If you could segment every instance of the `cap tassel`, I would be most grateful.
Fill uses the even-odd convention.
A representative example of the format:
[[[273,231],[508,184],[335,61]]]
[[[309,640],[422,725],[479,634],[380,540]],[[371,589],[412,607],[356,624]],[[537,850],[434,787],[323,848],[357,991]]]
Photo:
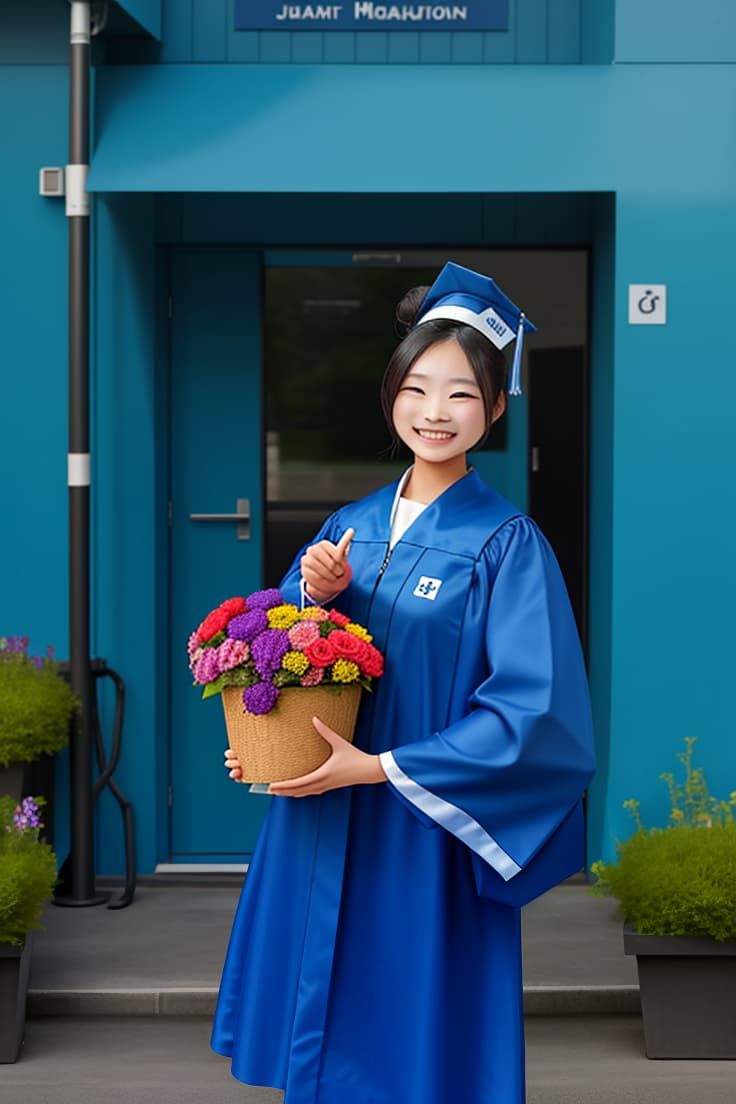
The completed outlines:
[[[523,346],[524,328],[525,314],[521,313],[516,337],[516,341],[508,391],[509,396],[518,396],[522,394],[520,379],[521,365]]]

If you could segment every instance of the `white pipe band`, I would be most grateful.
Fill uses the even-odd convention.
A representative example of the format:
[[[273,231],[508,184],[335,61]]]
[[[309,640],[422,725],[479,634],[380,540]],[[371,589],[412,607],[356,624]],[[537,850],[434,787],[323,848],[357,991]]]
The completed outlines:
[[[89,194],[86,189],[89,167],[85,164],[70,164],[66,166],[65,179],[66,217],[88,217],[90,212]]]
[[[68,487],[86,487],[90,486],[90,453],[68,453]]]
[[[80,0],[71,0],[71,23],[70,44],[90,45],[91,37],[91,6],[89,2],[80,2]]]

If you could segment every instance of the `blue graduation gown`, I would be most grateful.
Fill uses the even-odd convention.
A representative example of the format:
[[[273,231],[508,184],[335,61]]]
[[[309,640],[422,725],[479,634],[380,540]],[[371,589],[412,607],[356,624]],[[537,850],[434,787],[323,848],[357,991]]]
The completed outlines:
[[[285,1104],[515,1104],[525,1100],[519,904],[582,865],[579,800],[594,765],[585,669],[565,587],[552,552],[538,529],[470,471],[424,510],[386,557],[396,484],[337,511],[316,537],[337,541],[349,525],[357,531],[349,554],[354,578],[335,605],[370,630],[385,656],[385,673],[361,704],[356,744],[381,757],[390,781],[301,799],[273,797],[235,916],[211,1040],[215,1051],[231,1057],[232,1075],[247,1083],[285,1088]],[[288,598],[298,601],[299,556],[281,586]]]

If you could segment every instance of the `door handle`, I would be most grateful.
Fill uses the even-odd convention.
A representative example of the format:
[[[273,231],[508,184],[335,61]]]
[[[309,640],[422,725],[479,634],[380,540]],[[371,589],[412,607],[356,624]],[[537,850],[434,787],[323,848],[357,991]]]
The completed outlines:
[[[197,522],[237,522],[236,540],[242,541],[250,539],[250,499],[240,498],[236,500],[236,513],[190,514],[190,520]]]

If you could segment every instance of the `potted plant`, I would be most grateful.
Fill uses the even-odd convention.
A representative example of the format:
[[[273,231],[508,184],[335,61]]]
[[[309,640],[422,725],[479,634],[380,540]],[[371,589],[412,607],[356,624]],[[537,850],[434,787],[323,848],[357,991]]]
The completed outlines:
[[[54,660],[51,649],[45,658],[28,655],[28,637],[0,637],[0,794],[10,794],[18,803],[23,793],[42,792],[48,801],[53,797],[53,756],[68,742],[71,719],[77,707],[77,700]]]
[[[56,857],[50,846],[39,837],[43,825],[39,817],[43,799],[24,798],[18,806],[11,797],[0,797],[0,1062],[7,1063],[16,1061],[23,1038],[31,946],[31,931],[40,927],[39,918],[45,903],[49,899],[57,879]]]
[[[686,750],[678,755],[685,777],[678,781],[673,774],[661,774],[669,789],[671,803],[670,822],[666,828],[645,828],[640,818],[638,801],[625,802],[637,825],[634,834],[618,847],[618,860],[614,863],[596,862],[591,869],[597,879],[590,892],[616,897],[625,920],[624,953],[636,955],[647,1056],[651,1058],[736,1058],[736,820],[736,791],[725,800],[711,796],[702,769],[692,765],[694,738],[686,739]]]
[[[203,686],[203,699],[221,693],[230,743],[242,765],[244,781],[265,783],[299,776],[317,768],[329,756],[329,747],[312,725],[311,718],[315,714],[346,739],[352,739],[362,689],[370,689],[373,678],[382,675],[384,661],[366,629],[338,611],[314,605],[300,611],[296,605],[285,602],[279,589],[273,588],[226,600],[209,613],[188,641],[189,664],[196,684]]]

